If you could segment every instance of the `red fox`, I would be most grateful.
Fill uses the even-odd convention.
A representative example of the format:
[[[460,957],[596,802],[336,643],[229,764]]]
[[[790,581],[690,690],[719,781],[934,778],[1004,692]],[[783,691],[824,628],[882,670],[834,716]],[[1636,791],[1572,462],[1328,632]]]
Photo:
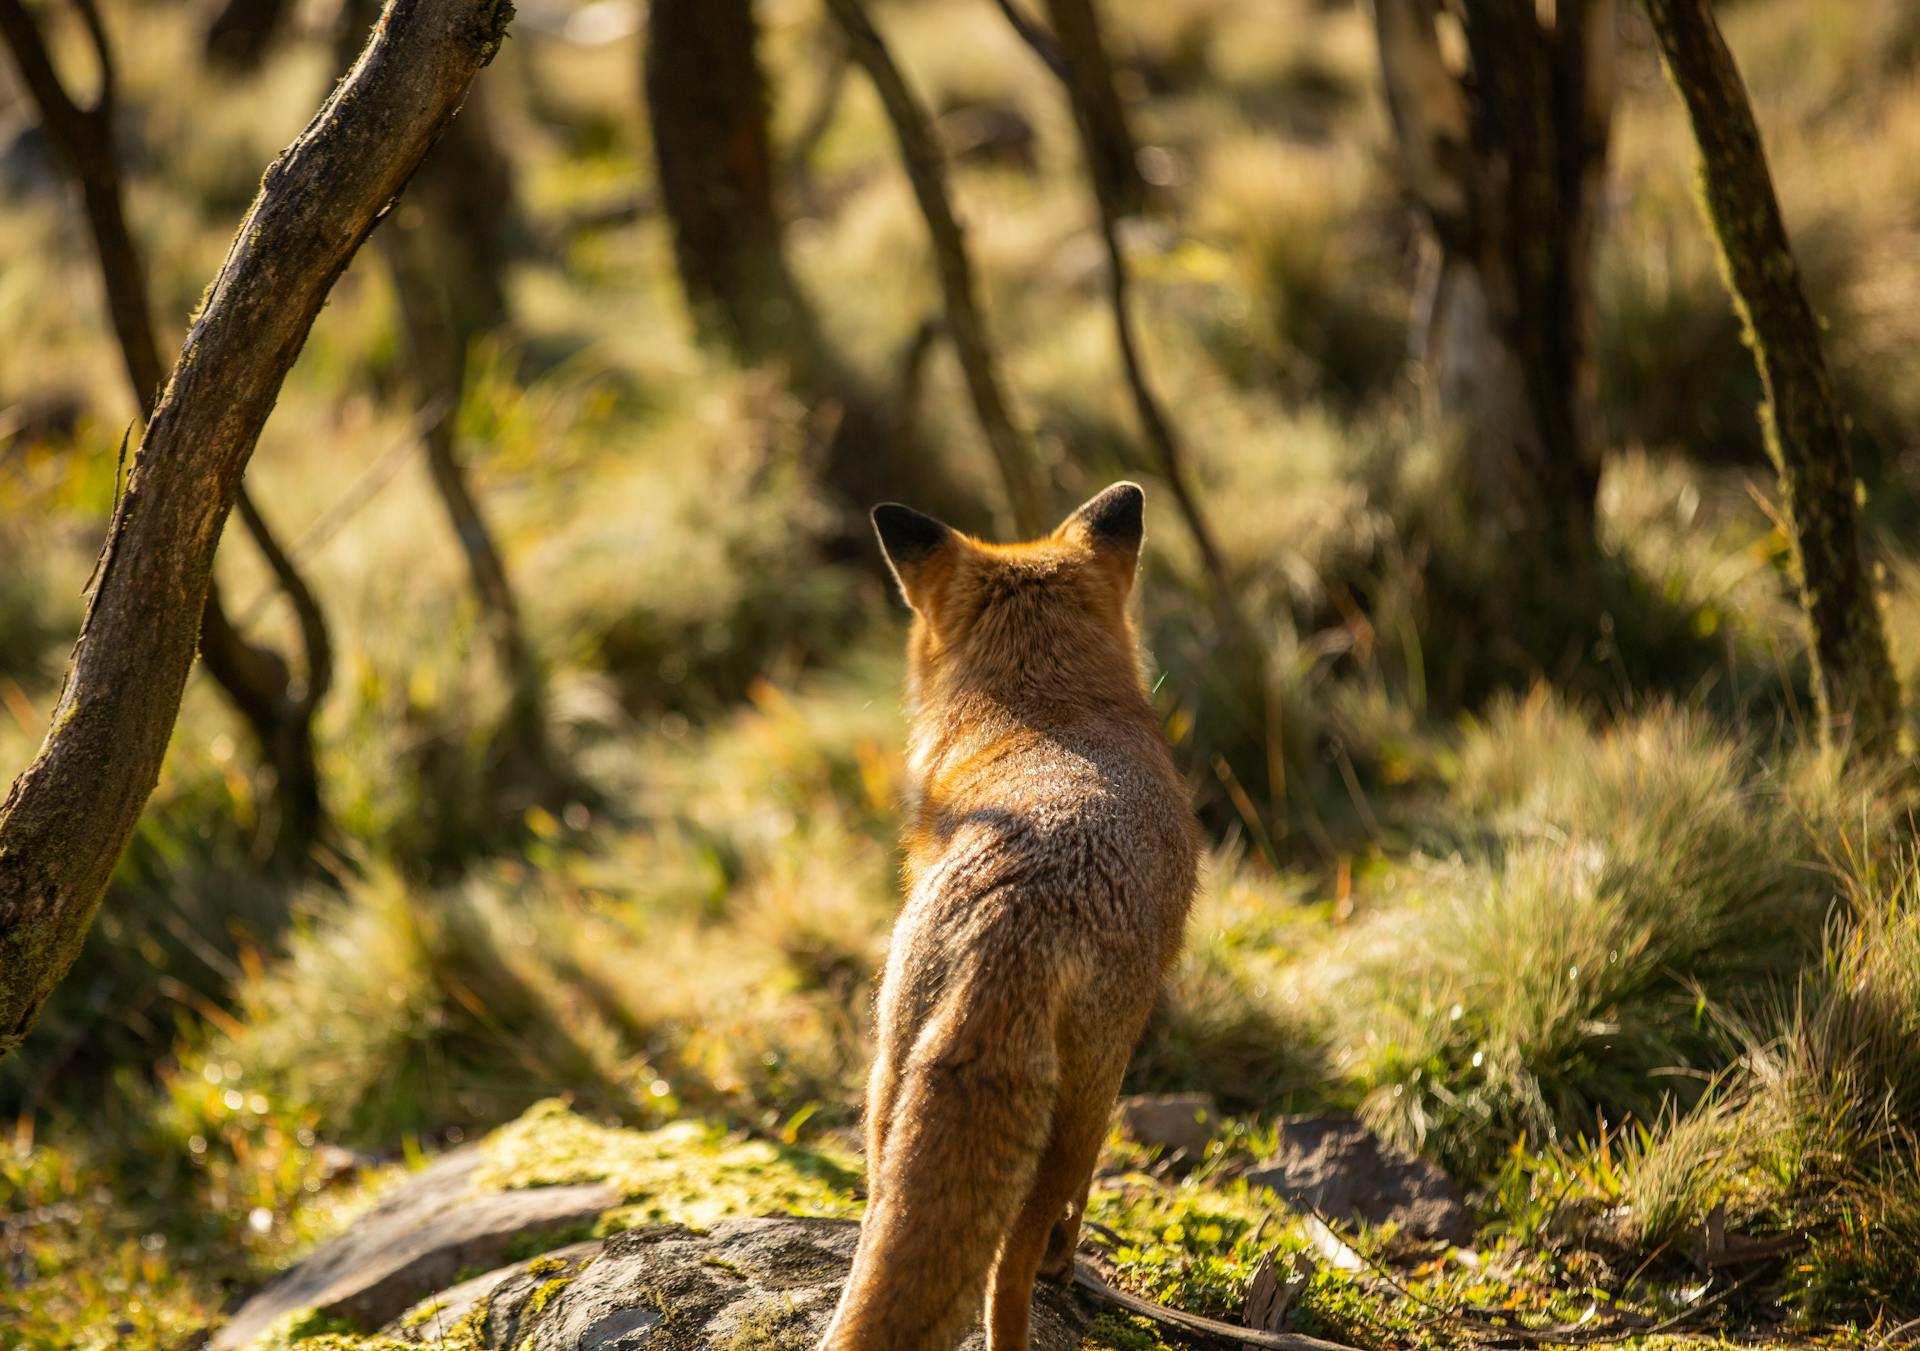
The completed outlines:
[[[1124,1070],[1178,948],[1195,884],[1198,826],[1144,687],[1136,637],[1126,609],[1143,535],[1143,492],[1122,482],[1094,497],[1043,539],[1013,546],[983,543],[902,505],[884,504],[871,513],[881,545],[914,617],[909,642],[910,802],[903,904],[877,1004],[877,1048],[865,1105],[869,1201],[851,1274],[821,1351],[949,1351],[984,1307],[992,1351],[1027,1351],[1031,1294],[1037,1275],[1069,1276],[1090,1180]]]

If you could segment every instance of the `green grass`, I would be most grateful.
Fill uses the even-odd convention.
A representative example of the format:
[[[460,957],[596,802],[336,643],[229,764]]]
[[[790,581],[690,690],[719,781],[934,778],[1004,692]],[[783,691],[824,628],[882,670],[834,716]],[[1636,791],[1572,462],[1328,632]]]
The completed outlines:
[[[1629,42],[1596,284],[1603,474],[1598,566],[1579,589],[1516,556],[1459,492],[1458,447],[1425,433],[1402,352],[1415,267],[1363,7],[1302,0],[1118,0],[1106,7],[1141,138],[1172,181],[1167,207],[1128,232],[1144,346],[1262,651],[1260,670],[1227,656],[1190,540],[1140,439],[1112,344],[1066,106],[989,4],[885,5],[884,25],[928,101],[1007,100],[1037,127],[1038,172],[965,166],[953,177],[1008,382],[1062,507],[1123,474],[1144,480],[1152,503],[1138,615],[1160,710],[1213,845],[1187,941],[1128,1077],[1131,1090],[1215,1092],[1228,1117],[1209,1157],[1176,1167],[1115,1141],[1094,1204],[1129,1288],[1233,1320],[1255,1263],[1308,1250],[1295,1221],[1234,1181],[1284,1110],[1347,1110],[1457,1172],[1475,1211],[1473,1257],[1419,1249],[1386,1232],[1347,1236],[1405,1292],[1315,1265],[1292,1326],[1366,1347],[1451,1346],[1492,1336],[1490,1320],[1680,1313],[1711,1228],[1783,1249],[1684,1337],[1701,1346],[1769,1331],[1863,1345],[1912,1316],[1920,1247],[1920,968],[1908,781],[1842,770],[1810,745],[1804,644],[1752,411],[1755,385],[1695,210],[1685,124],[1644,41]],[[569,214],[649,184],[633,40],[577,47],[523,33],[487,75],[543,248],[506,278],[514,324],[471,352],[459,437],[550,677],[549,734],[578,791],[502,815],[491,741],[506,700],[458,554],[417,460],[391,287],[371,252],[337,286],[262,437],[248,483],[297,548],[333,623],[339,675],[318,732],[336,839],[325,879],[265,876],[253,832],[269,787],[218,692],[194,678],[161,780],[84,953],[25,1052],[0,1066],[0,1318],[27,1348],[187,1345],[229,1297],[351,1219],[388,1173],[332,1175],[330,1145],[413,1161],[565,1098],[500,1137],[542,1157],[527,1178],[619,1173],[636,1215],[850,1209],[872,986],[897,898],[904,616],[873,559],[839,554],[866,526],[816,486],[828,413],[799,406],[776,371],[735,371],[693,345],[658,216],[562,236]],[[1725,8],[1855,432],[1892,641],[1908,689],[1920,682],[1915,383],[1920,101],[1907,77],[1920,28],[1897,0],[1833,7],[1753,0]],[[129,401],[71,209],[56,194],[20,192],[0,203],[0,252],[40,261],[0,272],[0,330],[16,337],[0,379],[0,768],[16,773],[39,744],[113,492]],[[181,83],[196,38],[186,10],[111,6],[133,153],[130,206],[166,340],[177,338],[269,156],[297,132],[332,76],[323,40],[305,34],[247,83]],[[920,222],[874,100],[856,76],[793,210],[792,263],[842,358],[884,392],[908,337],[938,303]],[[914,430],[988,523],[998,490],[950,352],[930,359]],[[798,127],[818,77],[816,15],[764,5],[777,128]],[[217,566],[260,634],[291,639],[257,556],[236,543]],[[1175,1345],[1164,1329],[1108,1313],[1092,1346]],[[659,1172],[684,1155],[704,1170],[699,1196]]]

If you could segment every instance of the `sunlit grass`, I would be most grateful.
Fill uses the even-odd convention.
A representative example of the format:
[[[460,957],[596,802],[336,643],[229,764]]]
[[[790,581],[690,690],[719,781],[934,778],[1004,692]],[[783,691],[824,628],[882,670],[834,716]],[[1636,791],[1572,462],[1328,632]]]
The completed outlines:
[[[1450,449],[1421,436],[1400,362],[1413,274],[1405,211],[1387,165],[1365,10],[1298,0],[1107,5],[1138,131],[1173,180],[1166,205],[1126,231],[1146,351],[1268,662],[1258,675],[1232,664],[1207,605],[1196,555],[1121,385],[1085,188],[1059,90],[990,4],[938,0],[882,13],[928,101],[1007,100],[1036,126],[1039,171],[965,165],[953,177],[1010,389],[1064,505],[1126,473],[1152,500],[1140,613],[1161,712],[1218,847],[1129,1087],[1216,1092],[1247,1155],[1276,1111],[1347,1109],[1458,1170],[1476,1203],[1482,1265],[1437,1258],[1409,1279],[1422,1297],[1578,1317],[1585,1290],[1653,1261],[1634,1297],[1672,1301],[1710,1224],[1795,1244],[1772,1283],[1810,1324],[1912,1308],[1920,1090],[1908,785],[1843,775],[1807,743],[1801,631],[1751,411],[1756,387],[1694,206],[1684,125],[1648,50],[1631,47],[1598,273],[1605,579],[1592,596],[1519,604],[1504,541],[1459,504]],[[852,1138],[868,1042],[871,990],[896,900],[904,615],[876,569],[822,561],[827,541],[860,534],[813,485],[823,425],[771,371],[737,372],[693,344],[659,216],[562,236],[569,213],[649,185],[633,37],[588,47],[525,36],[490,71],[546,252],[510,276],[514,328],[472,353],[459,440],[507,557],[551,688],[550,729],[582,792],[509,821],[483,809],[489,740],[504,701],[455,545],[420,466],[389,285],[370,251],[334,291],[262,439],[248,482],[308,567],[334,627],[340,676],[319,730],[338,842],[333,883],[261,884],[249,831],[265,792],[245,735],[204,677],[193,678],[165,773],[81,964],[0,1086],[32,1148],[0,1151],[9,1214],[79,1207],[28,1245],[27,1346],[176,1345],[218,1309],[224,1280],[251,1281],[346,1219],[360,1192],[323,1183],[318,1150],[343,1142],[391,1157],[468,1138],[555,1094],[605,1124],[695,1115],[793,1137]],[[1894,646],[1911,689],[1920,658],[1911,473],[1896,457],[1912,441],[1920,98],[1901,79],[1919,29],[1895,0],[1840,7],[1758,0],[1726,10],[1858,438]],[[0,205],[1,304],[0,404],[0,774],[24,767],[40,740],[114,493],[116,450],[132,408],[71,204],[36,190]],[[332,72],[310,34],[244,86],[183,90],[192,26],[165,7],[112,12],[139,134],[130,199],[166,341],[176,339],[269,155],[297,129]],[[873,99],[855,74],[793,222],[791,257],[837,351],[884,393],[908,336],[938,305],[920,222]],[[1095,1193],[1133,1287],[1231,1319],[1253,1262],[1302,1239],[1215,1156],[1196,1179],[1123,1171]],[[1405,1302],[1321,1272],[1294,1326],[1371,1344],[1449,1344]],[[935,350],[915,424],[992,519],[997,490],[951,353]],[[781,128],[796,126],[820,51],[809,7],[763,4]],[[260,634],[290,637],[257,556],[236,534],[218,567]],[[1108,1317],[1095,1345],[1154,1347],[1159,1333]]]

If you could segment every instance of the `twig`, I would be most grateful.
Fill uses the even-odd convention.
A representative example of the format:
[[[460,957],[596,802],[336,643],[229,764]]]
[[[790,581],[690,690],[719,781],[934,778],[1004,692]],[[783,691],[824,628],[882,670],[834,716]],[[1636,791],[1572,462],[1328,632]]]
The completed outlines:
[[[327,625],[311,588],[268,526],[243,482],[236,495],[236,508],[269,568],[294,609],[307,661],[305,689],[294,702],[305,718],[310,718],[332,683],[332,655]]]
[[[406,435],[380,454],[341,495],[294,540],[288,551],[296,563],[308,561],[387,486],[406,462],[428,427],[445,415],[445,401],[438,401],[421,409]],[[241,610],[241,623],[250,625],[261,617],[274,598],[274,592],[269,589],[254,596]]]
[[[1075,1261],[1074,1283],[1098,1302],[1121,1308],[1165,1326],[1273,1351],[1352,1351],[1346,1345],[1300,1334],[1267,1332],[1227,1323],[1168,1307],[1116,1288],[1107,1282],[1088,1262]]]

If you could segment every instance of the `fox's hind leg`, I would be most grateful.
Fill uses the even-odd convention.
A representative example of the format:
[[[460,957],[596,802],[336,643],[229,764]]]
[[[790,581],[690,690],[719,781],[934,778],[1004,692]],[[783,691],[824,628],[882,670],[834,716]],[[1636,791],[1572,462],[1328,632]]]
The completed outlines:
[[[1070,1223],[1070,1236],[1077,1236],[1079,1219],[1108,1119],[1107,1103],[1090,1094],[1058,1102],[1050,1140],[1030,1189],[1000,1251],[988,1295],[989,1351],[1028,1351],[1031,1297],[1036,1276],[1052,1262],[1062,1225]],[[1063,1265],[1070,1270],[1072,1247],[1067,1247]]]

